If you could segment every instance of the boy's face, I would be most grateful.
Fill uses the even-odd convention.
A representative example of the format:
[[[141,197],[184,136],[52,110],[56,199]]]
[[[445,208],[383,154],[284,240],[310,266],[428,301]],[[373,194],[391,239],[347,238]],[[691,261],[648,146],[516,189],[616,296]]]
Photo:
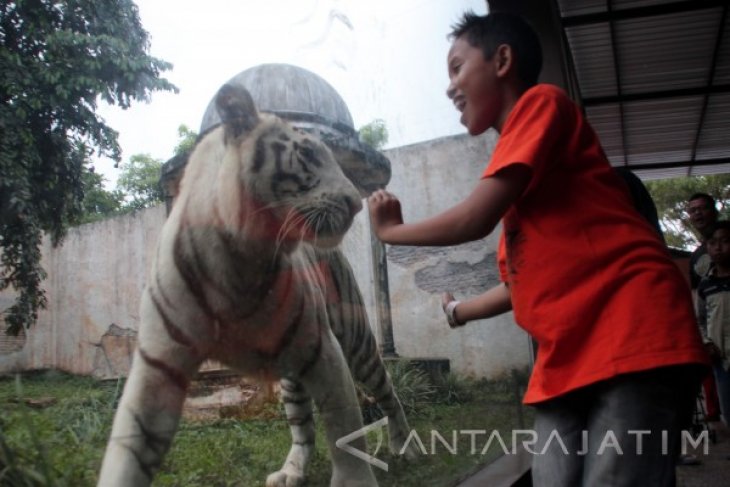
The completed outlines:
[[[446,95],[452,100],[457,110],[461,112],[461,122],[468,130],[470,135],[477,135],[482,133],[493,126],[499,130],[502,124],[498,122],[502,114],[502,101],[497,88],[497,63],[492,60],[485,60],[482,50],[469,44],[465,38],[461,37],[454,40],[447,57],[448,71],[450,82]]]
[[[712,261],[717,264],[724,265],[730,264],[730,230],[722,229],[717,229],[710,238],[707,243],[707,251]]]

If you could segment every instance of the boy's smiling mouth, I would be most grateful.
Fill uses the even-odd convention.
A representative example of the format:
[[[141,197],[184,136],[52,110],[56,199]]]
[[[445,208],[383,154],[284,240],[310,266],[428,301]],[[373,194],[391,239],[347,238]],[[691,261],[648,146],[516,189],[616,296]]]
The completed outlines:
[[[453,103],[455,107],[459,112],[463,112],[464,109],[466,105],[466,101],[464,96],[458,96],[453,99]]]

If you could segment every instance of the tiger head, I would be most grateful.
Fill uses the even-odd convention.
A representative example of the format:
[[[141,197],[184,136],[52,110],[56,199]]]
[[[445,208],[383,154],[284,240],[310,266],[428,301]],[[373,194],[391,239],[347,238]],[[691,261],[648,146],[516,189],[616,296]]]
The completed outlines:
[[[248,231],[263,232],[279,244],[291,246],[303,240],[321,247],[330,247],[338,244],[350,226],[355,215],[363,207],[359,193],[353,183],[345,176],[329,148],[318,138],[293,127],[285,121],[271,114],[259,113],[248,91],[239,85],[226,84],[216,94],[216,105],[221,119],[224,150],[222,174],[235,197],[230,201],[236,205],[237,224],[241,228],[248,226]]]

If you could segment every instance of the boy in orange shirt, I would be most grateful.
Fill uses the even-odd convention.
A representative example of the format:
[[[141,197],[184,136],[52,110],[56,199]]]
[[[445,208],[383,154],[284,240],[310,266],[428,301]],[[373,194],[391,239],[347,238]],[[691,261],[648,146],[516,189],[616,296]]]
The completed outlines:
[[[452,32],[452,45],[447,58],[450,83],[447,91],[470,135],[478,135],[493,126],[501,135],[489,164],[471,194],[459,204],[431,218],[405,225],[397,197],[381,189],[369,198],[371,222],[378,237],[386,243],[401,245],[453,245],[481,238],[492,232],[501,219],[503,227],[499,255],[503,283],[470,301],[450,307],[454,323],[513,309],[516,321],[538,342],[538,353],[524,402],[536,406],[535,429],[538,437],[533,464],[533,485],[567,486],[580,485],[674,485],[674,461],[679,450],[680,430],[690,417],[700,375],[707,362],[693,312],[689,289],[655,231],[633,208],[627,188],[609,164],[595,134],[576,105],[557,87],[537,83],[542,61],[540,43],[534,31],[519,17],[498,13],[480,17],[468,12]]]

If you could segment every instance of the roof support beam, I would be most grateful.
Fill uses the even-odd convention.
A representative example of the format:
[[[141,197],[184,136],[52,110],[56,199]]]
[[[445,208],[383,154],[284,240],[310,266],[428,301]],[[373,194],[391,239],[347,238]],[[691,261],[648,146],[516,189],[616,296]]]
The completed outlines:
[[[710,8],[723,7],[727,4],[727,0],[685,0],[677,2],[641,7],[586,14],[563,17],[561,22],[565,28],[575,26],[613,21],[617,21],[650,16],[663,15],[693,11]]]
[[[725,21],[727,16],[728,8],[726,4],[722,11],[715,43],[712,60],[708,74],[707,83],[707,88],[711,87],[714,77],[718,58],[724,34]],[[698,147],[702,132],[709,102],[710,94],[706,93],[703,100],[703,105],[697,127],[696,133],[691,152],[691,159],[694,163]],[[691,176],[694,165],[690,165],[687,170],[687,176]]]
[[[622,95],[622,77],[621,73],[619,55],[617,47],[615,27],[615,22],[609,22],[610,32],[611,46],[613,58],[614,74],[616,79],[617,93],[620,98]],[[620,128],[623,157],[625,166],[629,165],[628,155],[629,153],[628,148],[627,133],[625,119],[625,113],[623,103],[619,103]],[[608,11],[610,14],[613,10],[613,0],[608,0],[607,5]]]
[[[632,171],[641,170],[654,170],[678,168],[684,168],[690,166],[710,166],[727,164],[730,165],[730,157],[722,158],[688,161],[682,161],[662,163],[633,164],[629,167]]]
[[[600,105],[622,103],[651,100],[666,99],[683,97],[698,96],[726,93],[730,93],[730,85],[726,84],[725,85],[703,86],[672,90],[614,95],[585,98],[582,103],[587,107]]]

